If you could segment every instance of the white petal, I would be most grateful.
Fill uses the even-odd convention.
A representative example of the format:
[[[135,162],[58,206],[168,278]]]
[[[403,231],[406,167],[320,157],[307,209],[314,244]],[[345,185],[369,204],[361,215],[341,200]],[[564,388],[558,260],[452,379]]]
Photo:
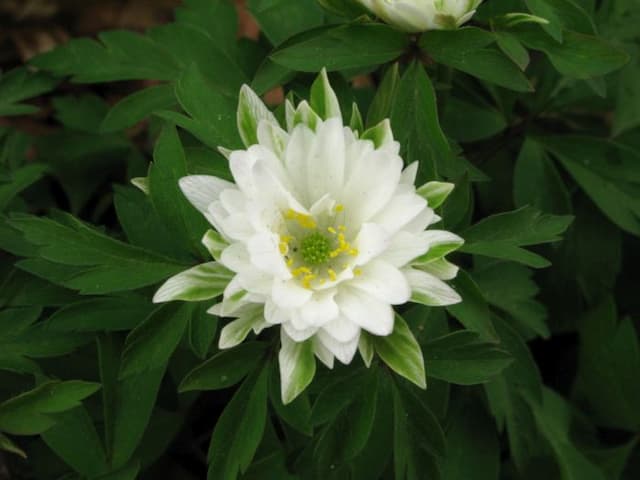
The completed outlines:
[[[225,267],[235,272],[239,272],[243,270],[251,268],[251,264],[248,252],[246,248],[243,244],[237,242],[231,244],[222,251],[220,261]]]
[[[358,168],[351,172],[351,175],[346,182],[343,191],[343,202],[345,206],[345,210],[349,216],[349,221],[357,224],[367,222],[389,202],[399,183],[402,167],[402,159],[397,155],[389,154],[379,149],[367,155],[365,159],[358,164]]]
[[[405,274],[412,288],[412,300],[430,306],[444,306],[458,303],[462,301],[458,293],[441,280],[430,274],[416,269],[406,269]]]
[[[184,177],[179,180],[179,185],[182,191],[189,201],[202,213],[208,213],[208,207],[219,198],[221,192],[227,189],[236,189],[234,184],[214,176],[204,175],[193,175]]]
[[[397,267],[402,267],[414,259],[427,252],[429,245],[429,241],[424,235],[425,231],[419,234],[415,234],[404,231],[401,231],[393,236],[387,248],[378,258],[387,262]]]
[[[340,118],[332,118],[318,125],[317,131],[315,155],[306,154],[307,166],[307,187],[309,194],[309,200],[312,204],[328,192],[334,196],[342,190],[344,179],[345,149],[345,144],[342,121]]]
[[[326,366],[330,369],[332,369],[334,365],[334,356],[323,344],[318,338],[317,336],[314,336],[312,340],[314,353],[319,360]]]
[[[299,316],[307,325],[314,326],[321,326],[334,319],[340,314],[339,310],[335,300],[336,290],[324,290],[326,291],[314,292],[312,296],[299,310]]]
[[[249,254],[251,263],[256,267],[266,273],[268,273],[279,279],[288,279],[292,277],[287,267],[284,259],[280,252],[279,247],[280,238],[277,234],[269,232],[264,232],[252,236],[247,243],[247,247]]]
[[[336,357],[342,364],[349,364],[352,360],[358,348],[359,336],[349,342],[344,343],[336,340],[326,332],[321,329],[317,332],[317,337],[324,347]]]
[[[419,162],[414,161],[403,170],[400,179],[400,183],[413,186],[415,182],[417,175]]]
[[[354,263],[357,265],[363,265],[387,249],[390,239],[389,235],[383,227],[376,224],[366,223],[362,225],[354,244],[355,248],[359,251]]]
[[[282,324],[282,328],[290,338],[297,342],[302,342],[307,340],[317,333],[318,329],[314,327],[303,328],[301,329],[295,327],[291,322],[286,322]]]
[[[201,264],[179,273],[171,277],[158,289],[153,298],[153,303],[160,303],[178,300],[191,301],[199,301],[211,299],[221,294],[225,289],[232,279],[233,273],[229,271],[221,265],[216,262],[210,262]]]
[[[390,334],[393,329],[394,313],[392,308],[388,303],[381,301],[362,291],[354,288],[342,287],[336,297],[336,301],[342,314],[351,321],[374,335],[385,336]]]
[[[339,316],[323,326],[322,330],[339,342],[344,343],[349,342],[360,335],[360,328],[359,326],[343,316]]]
[[[272,296],[273,302],[281,308],[289,309],[298,308],[306,304],[310,299],[312,295],[312,290],[302,287],[297,280],[291,279],[290,280],[280,281],[275,281],[273,285]]]
[[[306,207],[310,206],[309,196],[307,190],[307,156],[315,156],[316,140],[315,134],[305,125],[299,123],[293,130],[285,152],[285,166],[294,189],[295,189],[295,195]]]
[[[437,216],[431,208],[427,207],[420,212],[414,219],[403,227],[403,230],[408,232],[417,234],[423,231],[430,225],[434,222]]]
[[[380,301],[394,305],[404,304],[410,299],[411,291],[409,284],[404,275],[399,269],[386,262],[378,260],[373,260],[362,267],[362,273],[349,282],[349,286],[357,288],[365,292]]]
[[[387,205],[371,219],[372,222],[382,225],[391,234],[396,232],[416,218],[427,206],[426,200],[414,193],[402,193],[404,194],[394,195]]]

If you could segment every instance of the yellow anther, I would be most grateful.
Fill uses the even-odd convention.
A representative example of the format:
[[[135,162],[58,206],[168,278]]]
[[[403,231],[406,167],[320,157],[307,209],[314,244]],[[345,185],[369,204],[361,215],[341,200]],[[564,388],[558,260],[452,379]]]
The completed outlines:
[[[282,255],[285,255],[288,251],[288,244],[285,242],[280,242],[279,245],[279,250]]]
[[[335,206],[335,210],[336,212],[340,212],[344,210],[344,205],[340,204],[336,204]]]
[[[338,230],[342,232],[346,231],[346,226],[344,225],[339,225],[338,228]]]
[[[311,270],[309,268],[305,267],[298,267],[291,272],[294,277],[303,274],[309,275],[311,274]]]
[[[337,276],[336,272],[332,269],[328,269],[327,272],[328,275],[331,281],[335,281],[337,277]]]
[[[291,267],[292,266],[294,262],[293,258],[289,258],[286,263],[288,267]]]
[[[288,219],[292,219],[296,217],[296,213],[294,210],[290,209],[285,212],[285,217]]]
[[[360,276],[362,274],[362,270],[359,268],[355,268],[353,271],[354,275],[356,276]]]
[[[303,287],[308,289],[311,288],[311,281],[315,279],[316,277],[316,275],[312,274],[308,274],[303,278],[303,282],[302,283]]]
[[[331,233],[335,235],[337,233],[336,229],[332,227],[328,227],[329,228],[327,230]]]
[[[357,248],[351,248],[348,253],[352,256],[357,256],[359,252]]]

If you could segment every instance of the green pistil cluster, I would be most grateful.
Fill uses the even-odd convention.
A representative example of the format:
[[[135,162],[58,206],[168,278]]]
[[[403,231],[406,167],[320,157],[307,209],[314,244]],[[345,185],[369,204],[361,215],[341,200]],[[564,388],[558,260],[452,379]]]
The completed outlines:
[[[321,265],[326,263],[330,258],[332,247],[330,239],[326,237],[318,232],[314,232],[303,239],[300,245],[300,252],[306,264],[313,265]]]

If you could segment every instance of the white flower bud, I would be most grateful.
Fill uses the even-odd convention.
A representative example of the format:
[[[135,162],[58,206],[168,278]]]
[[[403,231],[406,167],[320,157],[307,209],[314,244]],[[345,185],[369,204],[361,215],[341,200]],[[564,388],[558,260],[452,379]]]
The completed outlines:
[[[430,30],[457,28],[471,19],[482,0],[357,0],[376,15],[386,22],[395,27],[408,32],[418,32]]]

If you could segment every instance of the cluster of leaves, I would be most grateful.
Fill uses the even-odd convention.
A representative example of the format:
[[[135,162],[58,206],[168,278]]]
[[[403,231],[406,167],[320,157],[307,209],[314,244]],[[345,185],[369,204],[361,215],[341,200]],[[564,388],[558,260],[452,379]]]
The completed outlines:
[[[237,11],[227,0],[186,0],[171,23],[144,33],[108,31],[94,39],[78,38],[0,77],[0,116],[34,115],[33,98],[44,94],[52,102],[57,128],[46,135],[32,136],[10,126],[0,127],[0,393],[0,446],[16,477],[110,479],[156,478],[265,479],[496,479],[500,478],[625,479],[640,476],[639,413],[638,277],[634,270],[640,233],[640,10],[632,0],[485,0],[470,27],[408,36],[370,18],[352,0],[247,0],[247,7],[261,28],[260,40],[236,39]],[[454,284],[465,302],[443,310],[417,305],[400,308],[397,331],[374,345],[382,360],[409,378],[414,367],[390,355],[389,342],[404,342],[403,327],[413,330],[425,359],[428,387],[424,392],[379,364],[320,369],[308,391],[286,407],[280,401],[276,355],[277,338],[268,331],[233,350],[220,352],[215,348],[219,319],[205,313],[208,303],[155,305],[150,300],[155,288],[164,279],[208,258],[199,241],[208,225],[178,192],[178,179],[189,172],[229,177],[228,167],[215,147],[240,148],[234,113],[241,83],[249,83],[260,94],[282,85],[296,97],[308,98],[310,83],[323,66],[329,70],[346,113],[355,102],[368,127],[389,117],[406,162],[420,161],[420,180],[446,179],[457,186],[440,213],[446,229],[459,233],[467,241],[454,260],[465,267]],[[153,79],[149,86],[110,106],[99,94],[60,95],[60,83],[92,84]],[[131,127],[146,119],[143,139],[131,140]]]

